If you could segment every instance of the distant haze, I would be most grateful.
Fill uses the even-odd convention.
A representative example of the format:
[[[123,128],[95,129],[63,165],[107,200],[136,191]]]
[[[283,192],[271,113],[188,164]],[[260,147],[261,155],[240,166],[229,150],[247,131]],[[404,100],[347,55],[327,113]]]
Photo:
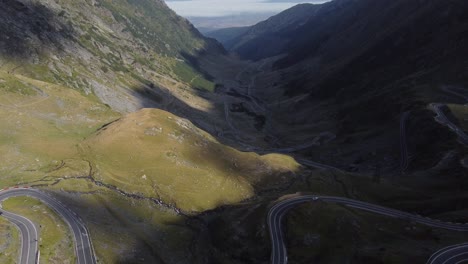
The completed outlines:
[[[327,2],[331,0],[252,0],[165,0],[168,6],[180,15],[189,19],[197,28],[203,32],[208,32],[216,29],[232,27],[236,27],[251,26],[293,6],[302,3],[311,3],[318,4]]]
[[[248,13],[246,14],[234,15],[219,17],[187,17],[190,21],[193,24],[197,27],[200,32],[205,33],[218,29],[226,28],[250,26],[267,19],[277,13]]]
[[[237,15],[249,13],[278,13],[299,3],[321,3],[328,2],[328,0],[311,0],[307,1],[293,0],[166,0],[166,4],[180,15],[186,17],[219,17]]]

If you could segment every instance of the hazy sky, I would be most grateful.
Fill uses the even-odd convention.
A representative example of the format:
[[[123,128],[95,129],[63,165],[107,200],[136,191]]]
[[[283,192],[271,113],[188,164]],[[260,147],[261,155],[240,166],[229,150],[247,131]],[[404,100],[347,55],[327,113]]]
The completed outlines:
[[[330,1],[328,0],[307,0],[303,1],[299,0],[166,0],[166,3],[181,16],[190,17],[211,17],[235,15],[245,13],[277,13],[293,6],[299,3],[322,3]]]

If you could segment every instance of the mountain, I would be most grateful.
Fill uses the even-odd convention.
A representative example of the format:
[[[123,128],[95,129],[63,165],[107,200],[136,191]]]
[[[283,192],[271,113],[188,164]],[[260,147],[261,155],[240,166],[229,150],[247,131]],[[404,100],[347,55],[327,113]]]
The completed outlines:
[[[312,161],[332,166],[375,182],[374,188],[386,183],[402,186],[427,198],[389,198],[401,205],[413,205],[414,210],[459,216],[460,221],[467,221],[466,213],[457,214],[458,209],[465,201],[461,196],[459,186],[467,186],[464,178],[468,153],[464,142],[467,129],[466,111],[461,110],[466,103],[468,82],[466,77],[468,29],[468,3],[459,0],[405,1],[338,0],[320,5],[307,5],[293,8],[254,26],[238,38],[230,51],[247,60],[256,61],[237,76],[243,86],[231,90],[249,98],[252,102],[232,109],[233,115],[238,111],[264,113],[265,121],[261,130],[266,141],[273,145],[273,149],[289,152],[305,165]],[[459,206],[451,207],[431,202],[429,196],[438,201],[452,200]],[[288,218],[291,226],[310,210],[299,210],[297,217]],[[320,251],[297,263],[305,263],[321,255]],[[305,243],[289,240],[297,246]],[[239,127],[246,122],[237,122]],[[356,263],[367,261],[360,259]],[[429,201],[425,206],[423,200]]]
[[[280,155],[274,154],[261,156],[253,153],[244,153],[221,144],[206,132],[196,127],[189,121],[157,109],[145,109],[130,114],[98,131],[84,142],[81,147],[86,156],[96,164],[98,176],[96,180],[105,182],[120,189],[150,197],[158,197],[164,203],[169,204],[188,214],[194,214],[214,209],[221,206],[240,202],[250,198],[263,186],[287,184],[292,172],[298,169],[299,165],[293,159]]]
[[[466,234],[417,224],[405,218],[393,218],[322,200],[316,196],[345,197],[449,222],[467,222],[467,113],[465,105],[467,100],[467,4],[460,0],[409,1],[405,0],[337,0],[321,5],[301,5],[250,28],[236,39],[235,51],[246,61],[231,55],[216,41],[203,36],[185,19],[178,16],[160,0],[0,0],[0,191],[20,185],[36,188],[60,201],[85,225],[99,263],[270,263],[271,246],[272,216],[281,221],[289,263],[423,263],[440,248],[465,242]],[[64,263],[74,262],[73,237],[67,225],[46,204],[22,197],[6,201],[3,207],[30,218],[38,226],[40,255],[44,261]],[[20,253],[20,237],[15,226],[0,216],[0,263],[15,263]],[[292,208],[272,206],[304,194],[315,199]],[[271,208],[281,209],[278,214],[269,212]]]
[[[212,90],[214,86],[203,73],[198,72],[193,58],[199,53],[209,51],[222,52],[222,48],[215,43],[206,39],[186,20],[178,16],[165,5],[164,1],[155,0],[133,1],[80,1],[78,5],[71,1],[64,1],[59,4],[52,1],[5,1],[1,2],[0,30],[3,37],[0,43],[1,57],[5,68],[44,81],[48,81],[65,85],[89,94],[94,94],[104,102],[121,112],[135,111],[141,104],[138,100],[121,100],[126,96],[134,98],[132,88],[139,86],[167,86],[171,82],[191,87]]]
[[[391,128],[403,112],[412,111],[414,127],[423,127],[431,132],[414,139],[415,146],[421,146],[435,134],[450,138],[455,136],[432,121],[432,111],[426,109],[430,103],[447,100],[442,87],[453,85],[464,87],[467,81],[463,73],[468,55],[464,45],[467,41],[468,18],[463,11],[468,8],[465,2],[432,0],[428,2],[348,0],[339,0],[319,5],[311,5],[307,15],[302,12],[304,8],[293,8],[253,27],[242,38],[264,27],[261,34],[248,41],[232,49],[242,57],[253,60],[263,59],[262,69],[256,78],[255,96],[275,107],[270,108],[275,128],[280,131],[278,137],[291,140],[301,134],[311,133],[314,129],[304,129],[323,122],[328,131],[343,138],[342,144],[337,143],[336,147],[350,144],[345,142],[361,142],[374,137],[379,146],[371,146],[370,157],[379,153],[399,153],[389,140],[390,134],[398,133],[397,127]],[[443,143],[436,142],[426,147],[434,149],[423,154],[427,166],[434,165],[439,154],[452,148],[459,148],[457,144],[442,147]],[[305,17],[301,23],[289,23],[281,17]],[[344,163],[352,164],[371,159],[364,157],[354,157],[355,161],[350,160]],[[284,40],[284,46],[271,38]],[[293,109],[295,116],[288,114]],[[321,118],[314,113],[322,113]],[[290,131],[294,127],[296,132]]]
[[[302,165],[341,169],[325,180],[340,184],[347,197],[362,197],[398,208],[436,217],[453,217],[458,222],[467,222],[468,216],[464,209],[467,200],[462,190],[467,187],[466,174],[468,152],[466,148],[467,112],[463,109],[468,97],[468,81],[466,73],[468,66],[468,27],[468,2],[459,0],[408,1],[404,0],[336,0],[325,4],[297,6],[252,27],[245,33],[235,38],[229,51],[252,63],[236,75],[240,87],[226,84],[226,91],[235,97],[227,107],[231,120],[240,129],[248,130],[248,116],[264,115],[263,125],[257,131],[270,146],[270,152],[279,151],[294,156]],[[354,220],[348,219],[347,211],[322,205],[305,205],[296,209],[286,220],[287,244],[289,261],[296,263],[322,262],[327,263],[379,263],[387,261],[398,263],[408,261],[417,263],[426,261],[431,253],[423,253],[419,247],[410,245],[413,238],[408,238],[408,249],[421,252],[391,253],[391,246],[377,239],[366,247],[366,228],[373,224],[363,224],[356,214]],[[231,224],[225,219],[224,236],[219,236],[217,241],[227,241],[241,225]],[[236,256],[255,256],[254,252],[266,250],[252,244],[250,249],[242,248]],[[308,182],[312,193],[321,192],[322,182]],[[328,212],[334,224],[324,224]],[[334,236],[320,228],[328,228],[337,232]],[[426,242],[437,237],[429,235],[422,239]],[[339,242],[331,238],[337,236],[344,242]],[[395,231],[404,236],[410,233]],[[321,220],[313,222],[318,214]],[[354,185],[349,181],[361,181]],[[379,246],[382,253],[376,253]],[[414,229],[407,225],[406,230]]]
[[[239,58],[256,60],[277,55],[283,52],[287,47],[288,42],[296,35],[291,31],[293,31],[308,21],[318,9],[322,8],[322,5],[303,4],[299,4],[270,18],[251,27],[244,33],[236,36],[229,41],[226,47],[227,48],[241,57]]]
[[[187,17],[188,20],[193,23],[200,32],[205,33],[225,28],[240,27],[245,27],[253,25],[257,23],[266,19],[275,14],[276,13],[265,12],[260,13],[242,13],[230,15],[226,15],[210,17]]]
[[[234,40],[234,39],[243,34],[248,30],[249,30],[249,27],[230,27],[232,28],[227,28],[219,29],[211,31],[204,33],[205,36],[216,39],[219,42],[227,49],[229,50],[231,47]]]
[[[271,194],[290,185],[302,168],[293,158],[282,154],[260,154],[242,151],[222,136],[229,126],[224,119],[223,95],[216,92],[218,76],[226,70],[218,65],[233,67],[233,73],[246,64],[225,56],[225,50],[216,41],[204,37],[185,19],[178,16],[159,0],[82,0],[78,1],[32,0],[0,0],[0,153],[2,157],[0,189],[17,186],[30,186],[54,196],[82,218],[90,233],[94,251],[99,262],[112,263],[200,263],[230,261],[230,256],[209,256],[212,241],[207,240],[205,215],[214,216],[231,206],[258,199],[259,195]],[[13,209],[29,211],[40,230],[41,257],[60,263],[74,262],[71,233],[66,226],[52,210],[43,210],[47,205],[11,200]],[[0,263],[15,263],[20,252],[20,236],[12,224],[1,218],[0,225],[1,246],[9,254],[0,254]]]
[[[198,94],[211,94],[216,84],[198,66],[197,58],[200,54],[222,56],[224,50],[217,42],[203,37],[186,19],[178,16],[159,0],[108,0],[51,1],[1,0],[0,8],[0,151],[2,158],[0,189],[15,186],[30,186],[49,192],[80,214],[93,234],[93,245],[98,259],[108,263],[127,263],[132,262],[161,263],[192,262],[193,255],[188,249],[195,232],[184,222],[200,212],[253,197],[270,173],[277,172],[274,182],[280,185],[298,165],[291,158],[278,156],[262,157],[252,153],[242,153],[220,143],[187,121],[163,111],[137,111],[145,107],[158,107],[186,113],[192,117],[200,115],[205,123],[211,105]],[[77,257],[61,250],[69,245],[58,239],[62,235],[72,240],[69,233],[60,233],[56,227],[66,225],[47,218],[52,211],[41,211],[40,215],[49,220],[35,223],[41,228],[40,239],[41,257],[59,263],[73,262]],[[14,227],[2,218],[0,225],[1,247],[5,246],[10,254],[0,254],[0,263],[17,263],[20,252],[20,236]],[[118,173],[129,182],[114,182],[115,163],[127,168]],[[139,194],[159,180],[158,187],[167,188],[160,197],[154,190]],[[264,170],[248,176],[243,172],[260,167]],[[142,173],[139,163],[157,170]],[[200,189],[199,195],[189,195],[192,185]],[[130,187],[139,181],[147,185],[142,189]],[[139,162],[131,157],[141,154],[149,154]],[[115,161],[116,153],[117,148],[124,160]],[[166,151],[161,150],[161,142],[168,143]],[[142,137],[140,143],[133,141],[135,136]],[[31,212],[36,212],[37,208],[26,205]],[[179,150],[172,148],[182,140]],[[166,169],[166,175],[154,173]],[[187,204],[195,199],[199,199],[199,203]],[[185,140],[193,142],[184,147]],[[173,206],[181,205],[183,212]],[[177,191],[182,201],[175,197]],[[164,152],[153,152],[157,148]]]

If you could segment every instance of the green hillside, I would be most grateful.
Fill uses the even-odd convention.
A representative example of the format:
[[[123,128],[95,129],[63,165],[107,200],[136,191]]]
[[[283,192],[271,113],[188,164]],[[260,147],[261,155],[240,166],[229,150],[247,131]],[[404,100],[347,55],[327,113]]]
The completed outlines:
[[[405,0],[334,0],[321,5],[298,5],[252,27],[219,31],[219,38],[228,38],[234,54],[226,52],[217,41],[204,37],[186,20],[168,8],[163,0],[0,0],[0,189],[27,186],[47,192],[75,213],[86,226],[99,263],[166,263],[170,264],[241,263],[269,263],[271,248],[267,218],[270,207],[278,200],[303,194],[345,197],[450,222],[467,222],[468,152],[466,147],[468,134],[467,104],[468,30],[467,2],[455,0],[409,1]],[[421,263],[441,247],[463,242],[466,235],[461,232],[446,231],[360,210],[353,207],[328,204],[319,200],[293,208],[282,218],[289,263]],[[20,197],[3,202],[2,208],[28,217],[39,226],[41,253],[46,263],[72,263],[76,260],[69,229],[46,205],[30,198]],[[16,263],[20,241],[18,230],[0,216],[0,263]]]

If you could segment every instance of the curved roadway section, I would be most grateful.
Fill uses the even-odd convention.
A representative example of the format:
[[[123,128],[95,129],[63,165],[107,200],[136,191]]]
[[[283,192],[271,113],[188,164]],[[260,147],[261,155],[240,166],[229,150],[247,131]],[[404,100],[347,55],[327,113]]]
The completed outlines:
[[[8,220],[15,225],[19,229],[21,236],[21,248],[19,258],[19,263],[23,263],[28,264],[33,263],[37,263],[38,249],[38,232],[36,226],[28,219],[18,215],[4,211],[0,210],[0,215]]]
[[[468,263],[468,243],[463,243],[465,244],[461,244],[447,247],[440,250],[433,254],[427,263],[428,264],[453,264]]]
[[[430,109],[432,109],[437,115],[434,119],[441,124],[446,126],[448,127],[458,135],[460,142],[466,145],[468,145],[468,135],[460,128],[451,121],[449,119],[445,114],[442,109],[445,105],[443,104],[438,103],[434,103],[429,105]]]
[[[287,252],[281,227],[282,219],[289,210],[298,205],[307,202],[314,202],[319,201],[338,204],[359,209],[378,214],[401,219],[418,223],[433,227],[456,231],[468,231],[468,224],[447,223],[393,209],[367,203],[346,198],[308,195],[301,196],[281,201],[272,206],[268,214],[267,221],[272,244],[271,264],[286,264],[288,261]],[[468,244],[445,248],[434,254],[443,256],[432,260],[434,256],[427,262],[433,264],[437,263],[463,263],[468,260]],[[451,260],[456,260],[455,262]]]
[[[26,188],[15,188],[0,191],[0,202],[11,197],[26,196],[40,200],[52,209],[66,222],[73,234],[75,245],[75,251],[78,264],[95,264],[96,260],[93,248],[91,242],[88,230],[84,224],[78,216],[58,201],[45,193],[38,190]],[[34,224],[32,224],[24,227],[25,221],[32,222],[26,219],[26,218],[9,213],[0,209],[2,215],[19,227],[22,235],[22,251],[20,261],[21,264],[25,264],[36,263],[36,258],[31,259],[32,253],[36,257],[37,247],[37,240],[38,236]],[[36,233],[30,237],[25,236],[25,233],[30,234]],[[29,254],[29,259],[24,255]],[[26,241],[30,241],[30,243],[26,243]]]

